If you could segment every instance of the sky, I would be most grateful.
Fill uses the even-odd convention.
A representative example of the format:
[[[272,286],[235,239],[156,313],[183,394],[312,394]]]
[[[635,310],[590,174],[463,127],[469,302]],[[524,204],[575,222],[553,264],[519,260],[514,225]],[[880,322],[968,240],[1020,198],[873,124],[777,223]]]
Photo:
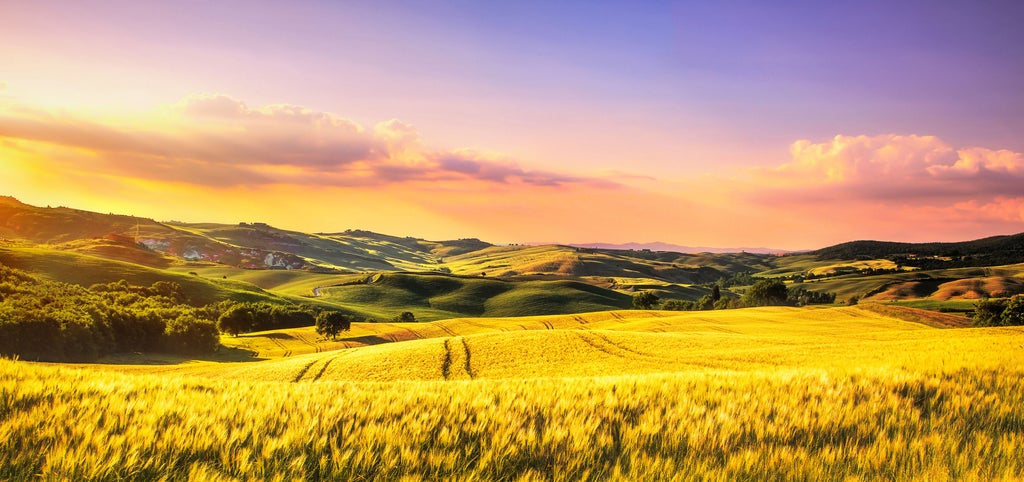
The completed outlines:
[[[321,233],[357,229],[432,239],[475,237],[498,243],[663,242],[695,246],[809,249],[852,240],[953,241],[1024,232],[1024,4],[1017,1],[776,1],[583,2],[111,1],[0,1],[0,192],[27,202],[190,222],[264,222],[287,229]]]

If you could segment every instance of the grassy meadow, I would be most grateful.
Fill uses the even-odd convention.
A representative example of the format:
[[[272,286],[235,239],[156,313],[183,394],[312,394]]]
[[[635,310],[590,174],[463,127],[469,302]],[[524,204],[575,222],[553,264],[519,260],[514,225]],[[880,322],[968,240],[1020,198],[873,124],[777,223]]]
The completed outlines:
[[[453,319],[421,324],[357,324],[337,342],[318,340],[304,328],[222,338],[233,350],[275,345],[247,362],[184,361],[144,365],[56,365],[0,360],[0,479],[89,480],[281,480],[310,479],[383,480],[1012,480],[1024,473],[1024,337],[1022,328],[941,329],[952,315],[919,313],[917,323],[903,320],[912,308],[888,311],[853,308],[767,308],[691,313],[622,311],[546,317]]]
[[[126,279],[137,285],[150,285],[159,281],[175,282],[181,285],[186,295],[197,304],[205,304],[223,300],[280,302],[297,301],[297,297],[285,294],[270,293],[250,283],[221,277],[204,277],[190,274],[188,269],[179,271],[151,267],[78,252],[57,250],[43,247],[20,247],[0,246],[0,264],[35,274],[44,279],[86,286],[99,283],[111,283]]]

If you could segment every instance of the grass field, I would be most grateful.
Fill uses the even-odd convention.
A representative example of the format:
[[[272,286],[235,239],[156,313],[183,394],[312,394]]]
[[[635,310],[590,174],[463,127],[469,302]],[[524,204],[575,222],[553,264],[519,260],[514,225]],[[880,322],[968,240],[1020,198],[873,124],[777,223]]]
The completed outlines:
[[[1024,468],[1024,328],[942,329],[902,320],[907,314],[851,307],[810,309],[772,308],[690,313],[620,311],[564,316],[449,320],[419,324],[355,325],[343,342],[379,337],[378,344],[332,351],[301,328],[227,339],[224,343],[277,339],[283,347],[310,347],[311,353],[262,354],[263,361],[224,363],[193,361],[167,365],[55,365],[0,361],[0,479],[88,480],[165,479],[245,480],[342,479],[369,480],[975,480],[1016,479]]]

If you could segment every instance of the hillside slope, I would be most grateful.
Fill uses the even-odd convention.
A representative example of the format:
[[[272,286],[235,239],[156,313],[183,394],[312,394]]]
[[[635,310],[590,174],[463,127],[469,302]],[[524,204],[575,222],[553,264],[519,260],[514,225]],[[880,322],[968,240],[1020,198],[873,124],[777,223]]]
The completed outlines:
[[[92,255],[37,247],[13,247],[0,245],[0,264],[25,271],[50,280],[86,286],[99,283],[109,283],[125,280],[134,285],[148,286],[159,281],[175,282],[182,286],[190,301],[198,306],[228,299],[238,301],[265,301],[279,303],[293,302],[248,283],[225,279],[213,279],[148,267],[138,264],[108,259]]]
[[[974,350],[1002,335],[1008,340],[1024,340],[1024,328],[945,330],[899,319],[929,312],[904,308],[896,311],[845,307],[837,308],[765,308],[693,313],[626,311],[560,316],[447,320],[420,324],[357,324],[338,341],[321,340],[309,329],[291,329],[222,339],[225,344],[236,349],[262,349],[259,356],[270,360],[239,364],[195,363],[182,365],[121,367],[117,370],[184,374],[218,378],[276,381],[452,380],[456,379],[573,377],[680,372],[693,373],[825,369],[829,370],[910,369],[921,363],[941,363],[953,368],[963,361],[956,353]],[[992,361],[1024,354],[1024,347],[1000,342],[1001,352]]]
[[[474,238],[440,241],[392,236],[360,230],[315,234],[284,230],[258,222],[241,222],[236,225],[201,223],[159,222],[137,217],[95,213],[67,208],[43,208],[26,205],[11,198],[0,198],[0,237],[13,239],[158,267],[167,267],[189,262],[211,263],[250,269],[279,269],[334,273],[377,271],[434,271],[476,276],[505,277],[543,276],[581,279],[607,277],[657,280],[661,282],[689,284],[713,282],[734,272],[757,271],[769,268],[771,256],[750,254],[686,254],[640,250],[602,250],[555,245],[539,246],[495,246]]]
[[[1024,260],[1024,235],[1000,236],[959,243],[895,243],[858,240],[807,253],[778,256],[747,253],[717,254],[710,253],[688,254],[661,251],[593,249],[559,245],[531,246],[496,246],[477,239],[434,241],[355,230],[331,233],[306,233],[284,230],[258,222],[243,222],[236,225],[168,222],[65,208],[43,208],[26,205],[12,198],[0,197],[0,244],[10,249],[25,248],[77,254],[169,271],[172,278],[186,273],[245,282],[287,297],[313,297],[317,303],[329,303],[365,317],[388,319],[397,312],[415,310],[425,319],[453,316],[584,312],[625,307],[619,295],[599,294],[579,285],[556,285],[512,295],[490,283],[476,284],[455,294],[422,296],[390,287],[353,283],[351,277],[366,277],[378,272],[447,273],[465,277],[525,281],[577,281],[626,295],[649,289],[665,299],[696,300],[710,292],[710,283],[746,274],[805,282],[802,289],[836,293],[840,302],[856,297],[888,301],[923,300],[947,302],[1024,293],[1024,279],[1014,265],[991,268],[992,264]],[[727,285],[727,296],[738,297],[746,286]],[[62,276],[89,278],[89,273],[67,273]],[[126,266],[125,272],[140,272]]]
[[[913,259],[941,258],[948,263],[959,263],[955,266],[990,266],[1019,263],[1024,262],[1024,233],[1012,235],[996,236],[971,241],[939,243],[908,243],[873,241],[854,241],[831,246],[807,253],[816,256],[820,259],[868,259],[898,257],[904,260],[910,260],[912,265],[921,265],[913,263]]]
[[[347,305],[371,307],[380,313],[380,318],[388,319],[403,311],[411,311],[420,319],[435,319],[465,316],[524,316],[563,313],[573,313],[625,308],[630,306],[632,298],[621,293],[570,280],[539,281],[513,281],[437,274],[379,273],[356,281],[320,288],[319,292],[324,300]]]

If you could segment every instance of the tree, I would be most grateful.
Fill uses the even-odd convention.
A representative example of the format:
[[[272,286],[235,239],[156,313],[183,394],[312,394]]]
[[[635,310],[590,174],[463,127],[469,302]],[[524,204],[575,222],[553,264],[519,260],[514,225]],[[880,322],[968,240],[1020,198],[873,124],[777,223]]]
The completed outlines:
[[[395,317],[394,320],[396,322],[416,322],[415,316],[412,312],[406,311]]]
[[[634,308],[638,309],[647,310],[651,309],[658,304],[659,297],[652,292],[648,291],[642,291],[633,295],[632,304]]]
[[[711,310],[714,309],[714,300],[712,294],[709,293],[704,295],[696,301],[695,309],[701,311]]]
[[[163,341],[165,349],[175,353],[188,354],[201,354],[216,351],[219,345],[218,329],[211,321],[198,319],[193,314],[183,314],[167,323],[165,334]]]
[[[187,296],[183,287],[177,282],[157,281],[151,286],[150,291],[152,294],[169,298],[175,302],[181,304],[187,302]]]
[[[796,287],[788,290],[788,298],[789,304],[797,306],[804,306],[814,304],[830,304],[835,302],[835,293],[810,291],[804,288]]]
[[[721,293],[719,285],[715,284],[712,288],[712,290],[711,295],[714,302],[718,302],[721,298]]]
[[[1008,303],[1006,299],[985,299],[975,302],[975,313],[972,320],[972,325],[981,327],[988,326],[997,326],[1002,324],[1002,317],[1007,307]]]
[[[337,335],[342,331],[350,331],[351,320],[348,315],[340,312],[331,312],[322,312],[316,318],[316,332],[321,335],[326,336],[331,336],[332,340],[336,340]]]
[[[695,309],[695,304],[693,301],[670,299],[663,302],[661,308],[662,310],[679,311],[691,311]]]
[[[1001,324],[1005,326],[1017,326],[1024,325],[1024,296],[1018,295],[1010,299],[1001,315]]]
[[[251,308],[243,304],[236,304],[223,313],[218,320],[217,326],[219,330],[237,337],[239,333],[251,330],[253,325],[253,312]]]
[[[784,305],[788,298],[788,290],[783,281],[776,279],[767,279],[758,281],[751,286],[742,297],[742,302],[747,306],[775,306]]]

